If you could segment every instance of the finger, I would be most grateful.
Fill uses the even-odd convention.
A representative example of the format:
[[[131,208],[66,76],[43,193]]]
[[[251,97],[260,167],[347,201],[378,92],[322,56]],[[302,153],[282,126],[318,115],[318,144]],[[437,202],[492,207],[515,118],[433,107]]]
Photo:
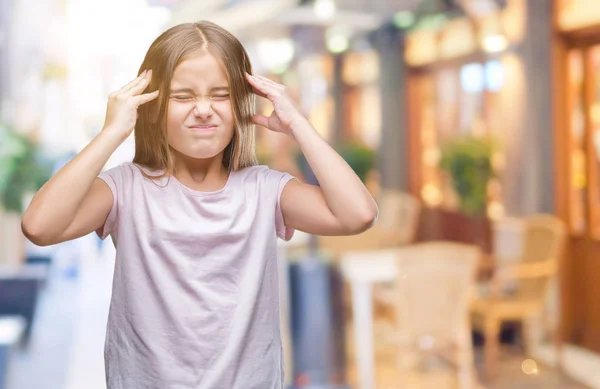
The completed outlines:
[[[151,80],[152,75],[150,70],[147,75],[144,78],[124,92],[126,94],[132,95],[133,96],[138,95],[144,91],[148,86]]]
[[[255,77],[266,86],[274,91],[274,93],[282,94],[286,87],[273,81],[265,77],[261,76],[253,76]]]
[[[253,85],[267,85],[264,80],[263,80],[257,76],[246,73],[247,78],[249,82]]]
[[[139,107],[139,106],[144,104],[155,99],[159,94],[159,89],[155,90],[155,91],[137,96],[135,98],[136,105]]]
[[[147,70],[144,70],[140,75],[130,82],[115,92],[115,94],[119,94],[124,92],[144,78],[147,73]]]
[[[255,87],[252,88],[253,93],[255,93],[255,94],[264,98],[268,98],[267,94],[264,93],[259,90]]]
[[[151,80],[152,74],[152,70],[149,70],[145,75],[144,77],[139,80],[129,88],[123,92],[121,93],[125,94],[132,95],[137,95],[144,91],[146,87],[147,87]]]
[[[254,76],[247,73],[246,72],[246,77],[249,83],[256,89],[260,90],[262,88],[259,88],[259,83],[260,81]]]
[[[266,77],[260,76],[261,75],[256,75],[252,77],[255,77],[259,82],[263,82],[266,86],[270,87],[274,91],[273,94],[281,94],[285,93],[285,86],[277,83]]]
[[[263,127],[268,128],[268,117],[267,117],[263,115],[253,115],[251,118],[253,123]]]
[[[258,75],[254,75],[256,78],[264,82],[269,85],[270,85],[276,88],[283,89],[284,87],[283,85],[279,84],[268,78],[263,76]]]
[[[272,97],[278,92],[277,89],[263,81],[259,79],[254,76],[248,75],[248,79],[252,86],[254,86],[257,91],[261,92],[264,97],[270,98]]]
[[[255,79],[251,78],[249,75],[248,80],[249,82],[252,87],[253,92],[258,95],[262,97],[268,98],[268,94],[262,85],[260,85],[258,81]]]

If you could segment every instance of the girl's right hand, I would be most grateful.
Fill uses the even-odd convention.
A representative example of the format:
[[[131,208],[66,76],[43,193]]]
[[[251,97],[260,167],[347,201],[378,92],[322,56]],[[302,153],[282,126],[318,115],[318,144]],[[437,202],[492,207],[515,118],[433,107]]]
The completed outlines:
[[[156,98],[159,93],[159,89],[149,93],[141,94],[147,87],[151,79],[152,70],[145,70],[135,79],[117,91],[110,94],[108,100],[106,116],[103,130],[114,132],[125,140],[132,132],[136,123],[138,116],[137,108],[141,105],[146,103]]]

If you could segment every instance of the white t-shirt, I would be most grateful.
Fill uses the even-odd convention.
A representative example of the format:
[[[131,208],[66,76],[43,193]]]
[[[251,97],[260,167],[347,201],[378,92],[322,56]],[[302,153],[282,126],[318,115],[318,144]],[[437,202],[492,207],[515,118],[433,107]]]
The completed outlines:
[[[186,187],[174,177],[152,180],[143,176],[140,167],[130,162],[104,172],[99,176],[112,190],[114,202],[105,224],[97,233],[103,238],[111,234],[116,247],[116,261],[105,348],[106,377],[108,389],[259,389],[282,388],[284,379],[278,292],[277,236],[289,241],[294,231],[285,227],[279,201],[283,188],[293,176],[261,166],[254,166],[231,173],[225,187],[215,192],[199,192]]]

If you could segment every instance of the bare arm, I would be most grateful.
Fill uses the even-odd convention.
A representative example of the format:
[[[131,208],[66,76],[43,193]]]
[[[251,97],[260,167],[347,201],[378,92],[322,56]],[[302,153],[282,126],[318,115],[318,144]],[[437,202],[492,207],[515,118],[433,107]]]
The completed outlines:
[[[95,182],[97,176],[111,155],[120,143],[121,140],[102,131],[89,145],[55,175],[37,192],[22,218],[22,228],[25,235],[34,243],[40,245],[54,244],[84,235],[102,226],[112,206],[112,194],[107,185],[101,182]]]
[[[286,185],[282,194],[281,206],[287,226],[318,235],[351,235],[360,233],[371,227],[377,217],[378,211],[376,204],[369,192],[352,169],[345,161],[312,127],[307,120],[293,127],[294,136],[310,166],[315,174],[320,186],[314,186],[295,180]]]
[[[257,76],[248,76],[248,80],[257,94],[268,99],[273,103],[274,111],[270,117],[259,115],[253,118],[255,123],[274,131],[287,134],[296,140],[319,182],[320,187],[306,184],[295,180],[288,183],[282,192],[281,207],[287,226],[307,232],[320,235],[351,235],[360,233],[371,227],[378,215],[377,205],[364,185],[352,169],[344,160],[314,129],[307,120],[296,108],[286,93],[283,86],[263,77]]]
[[[113,200],[112,193],[107,185],[101,180],[96,178],[111,155],[133,130],[137,117],[137,106],[153,99],[158,95],[157,91],[145,94],[140,94],[148,85],[151,74],[143,74],[110,96],[105,125],[101,132],[71,161],[56,174],[37,192],[22,218],[22,231],[34,243],[40,245],[49,245],[76,238],[92,232],[103,225],[112,206]]]

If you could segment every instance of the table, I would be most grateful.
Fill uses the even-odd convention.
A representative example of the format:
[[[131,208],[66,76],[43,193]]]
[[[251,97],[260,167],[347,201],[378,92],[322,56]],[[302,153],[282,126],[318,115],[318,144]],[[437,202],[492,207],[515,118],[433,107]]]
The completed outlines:
[[[48,274],[48,265],[40,264],[26,264],[22,265],[0,265],[0,315],[17,315],[23,317],[26,323],[24,337],[24,342],[28,342],[35,317],[36,309],[40,291],[43,287]]]
[[[352,305],[354,325],[354,332],[356,363],[358,375],[358,389],[375,389],[375,377],[373,331],[372,285],[376,283],[384,283],[393,282],[397,277],[398,272],[396,258],[398,254],[398,249],[381,249],[376,250],[349,252],[343,255],[341,259],[341,266],[342,274],[346,281],[350,283],[352,295]],[[493,272],[495,259],[492,255],[481,255],[478,267],[478,279],[482,280],[490,278]]]
[[[396,261],[397,249],[385,250],[350,252],[342,256],[341,267],[343,276],[351,284],[353,314],[356,363],[358,374],[358,389],[375,389],[373,329],[372,284],[391,282],[397,278],[397,268]]]
[[[25,320],[19,316],[0,316],[0,389],[5,388],[8,371],[10,355],[12,350],[17,344],[23,334],[25,327]]]

